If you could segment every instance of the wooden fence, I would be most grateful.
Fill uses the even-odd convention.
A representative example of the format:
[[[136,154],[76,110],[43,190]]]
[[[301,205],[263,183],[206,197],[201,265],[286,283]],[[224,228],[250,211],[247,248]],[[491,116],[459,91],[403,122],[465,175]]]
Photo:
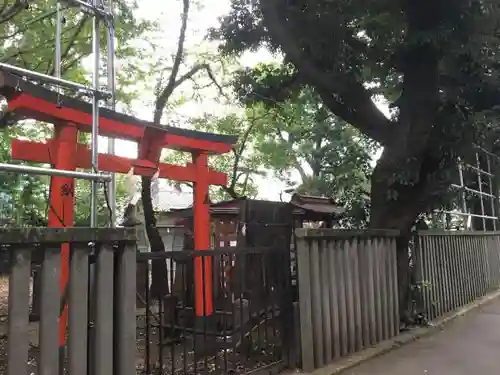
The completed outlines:
[[[350,354],[392,337],[399,333],[399,316],[396,265],[396,231],[342,231],[327,229],[297,229],[297,239],[298,283],[299,287],[300,333],[302,368],[308,372],[321,367],[340,357]]]
[[[469,232],[437,231],[422,231],[417,234],[415,243],[416,247],[414,259],[417,284],[422,292],[424,313],[431,320],[457,309],[500,287],[500,232]]]
[[[108,229],[71,228],[59,229],[32,228],[0,230],[0,244],[2,250],[10,253],[9,291],[8,298],[8,321],[6,329],[7,345],[7,375],[26,375],[32,372],[40,374],[59,374],[63,365],[70,375],[106,374],[135,375],[136,325],[135,318],[135,278],[136,260],[136,235],[134,229]],[[60,245],[69,242],[71,250],[70,280],[67,292],[69,307],[67,358],[60,356],[58,333],[58,325],[61,308],[60,285],[61,259]],[[36,258],[42,261],[42,284],[41,315],[39,323],[29,323],[31,261]],[[88,337],[89,269],[89,254],[95,249],[96,268],[95,275],[95,318],[93,322],[92,339]],[[33,340],[40,349],[33,354]],[[91,361],[87,362],[87,349],[89,349]]]

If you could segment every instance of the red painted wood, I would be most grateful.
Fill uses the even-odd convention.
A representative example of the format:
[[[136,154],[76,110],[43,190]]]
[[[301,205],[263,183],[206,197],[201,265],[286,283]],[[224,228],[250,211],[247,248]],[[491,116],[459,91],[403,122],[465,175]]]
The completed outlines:
[[[203,151],[211,153],[225,153],[230,151],[232,146],[223,143],[213,142],[170,134],[166,131],[149,127],[142,126],[131,123],[124,123],[101,116],[99,123],[99,135],[133,141],[140,142],[146,139],[152,139],[163,148],[177,149],[188,152],[197,151]],[[81,111],[63,106],[59,107],[54,103],[30,95],[26,93],[22,93],[8,102],[8,110],[25,115],[36,120],[52,123],[57,123],[62,121],[69,122],[76,124],[79,130],[83,132],[91,132],[92,122],[92,115]]]
[[[45,143],[22,140],[12,140],[12,159],[44,163],[50,163],[55,161],[55,155],[57,155],[57,144],[52,141],[48,141]],[[98,161],[100,170],[109,172],[113,172],[127,174],[133,166],[135,175],[152,176],[156,171],[158,165],[147,160],[134,159],[112,155],[100,153]],[[160,170],[159,177],[177,181],[191,182],[195,182],[196,178],[196,169],[194,164],[190,163],[185,166],[174,165],[166,163],[160,163],[158,166]],[[80,144],[77,146],[76,159],[76,168],[91,169],[91,154],[89,149],[84,145]],[[227,185],[227,174],[209,169],[207,177],[209,185]]]
[[[74,195],[75,187],[73,178],[55,176],[51,177],[50,204],[48,215],[48,227],[53,228],[72,227],[74,218]],[[51,153],[51,163],[55,168],[74,171],[76,168],[76,154],[77,130],[74,126],[69,125],[65,126],[56,126],[55,131],[55,135],[53,143],[57,145]],[[68,243],[61,244],[61,269],[60,290],[61,296],[68,283],[69,279],[69,267],[70,247]],[[68,315],[67,304],[59,321],[59,346],[64,346],[66,343],[66,331]]]
[[[192,155],[198,178],[194,185],[194,246],[196,250],[208,251],[211,247],[210,203],[208,193],[207,174],[207,155],[201,153]],[[212,268],[212,257],[208,256],[201,257],[199,256],[195,258],[195,311],[197,316],[209,316],[213,314]]]

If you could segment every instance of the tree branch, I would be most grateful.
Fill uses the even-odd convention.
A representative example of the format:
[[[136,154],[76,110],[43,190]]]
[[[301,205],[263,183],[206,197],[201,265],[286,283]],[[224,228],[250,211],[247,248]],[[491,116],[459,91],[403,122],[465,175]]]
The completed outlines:
[[[264,24],[269,32],[282,48],[286,56],[306,79],[316,88],[327,106],[337,115],[350,123],[371,138],[383,144],[387,143],[391,135],[392,123],[376,106],[371,99],[371,94],[354,77],[347,73],[342,74],[326,73],[319,68],[306,56],[293,38],[279,14],[277,4],[278,0],[260,1],[260,6],[263,16]]]
[[[233,164],[232,179],[229,188],[234,190],[238,179],[237,174],[238,169],[241,158],[244,151],[249,138],[250,134],[255,127],[258,122],[254,119],[245,131],[241,138],[241,142],[239,146],[237,152],[233,147],[234,159]]]
[[[29,21],[22,25],[23,27],[18,29],[15,31],[9,34],[2,35],[1,34],[0,39],[10,39],[16,36],[17,35],[21,34],[28,30],[31,26],[33,24],[37,22],[39,22],[51,17],[55,14],[56,14],[56,11],[50,11],[46,13],[30,21]],[[4,3],[3,7],[0,11],[0,18],[7,4],[7,1],[5,0]]]
[[[61,55],[61,62],[68,57],[71,50],[75,44],[86,23],[88,19],[88,16],[84,16],[79,22],[74,32],[69,39],[68,43],[65,50],[64,51]],[[54,60],[54,64],[49,73],[47,74],[52,75],[53,75],[55,71],[55,66],[56,62]]]
[[[154,123],[160,123],[163,111],[169,99],[175,88],[179,86],[183,82],[191,76],[185,78],[180,82],[177,81],[177,76],[179,72],[180,65],[183,59],[184,51],[184,47],[186,36],[187,25],[189,13],[189,0],[183,0],[183,8],[181,25],[177,47],[177,50],[174,59],[173,65],[167,84],[160,93],[157,98],[155,106],[154,119]],[[195,72],[191,73],[192,77],[195,73],[202,68],[198,68]]]
[[[302,183],[306,181],[308,177],[307,174],[294,153],[292,152],[290,153],[292,160],[293,158],[294,167],[300,175],[301,177]],[[293,145],[293,142],[289,142],[289,140],[285,139],[281,133],[281,130],[275,126],[274,130],[276,135],[282,142],[288,144],[292,149]],[[288,121],[288,119],[279,112],[275,112],[275,117],[280,117],[282,121]]]
[[[4,5],[1,13],[0,14],[0,24],[2,24],[9,21],[18,14],[18,13],[24,9],[26,9],[29,5],[27,0],[16,0],[16,2],[10,6],[6,7],[7,0],[4,0]]]
[[[230,186],[221,186],[222,190],[226,192],[231,198],[236,199],[240,198],[238,194],[236,192],[234,188],[235,187],[231,188]]]

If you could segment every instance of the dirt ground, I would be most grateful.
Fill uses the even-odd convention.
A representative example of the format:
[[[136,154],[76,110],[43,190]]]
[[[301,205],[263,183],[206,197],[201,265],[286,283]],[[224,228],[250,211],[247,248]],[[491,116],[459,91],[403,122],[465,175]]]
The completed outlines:
[[[0,276],[0,374],[6,373],[7,355],[7,343],[6,330],[8,314],[8,278],[4,276]]]

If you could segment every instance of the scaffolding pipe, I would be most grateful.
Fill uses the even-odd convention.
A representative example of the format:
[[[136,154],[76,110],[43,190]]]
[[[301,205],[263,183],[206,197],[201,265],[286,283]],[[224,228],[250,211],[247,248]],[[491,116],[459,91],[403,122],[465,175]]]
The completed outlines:
[[[98,90],[96,91],[82,84],[74,82],[48,75],[36,72],[21,68],[8,64],[4,63],[0,63],[0,69],[20,76],[23,76],[51,84],[72,89],[81,90],[92,95],[106,98],[110,96],[109,92]]]
[[[485,209],[483,200],[482,181],[481,175],[480,173],[476,173],[477,175],[479,192],[480,192],[479,196],[480,202],[481,212],[482,218],[483,230],[486,230],[486,220],[484,217],[485,213]],[[476,161],[477,169],[480,170],[480,166],[479,155],[477,151],[476,154]]]
[[[92,79],[92,88],[94,92],[97,92],[99,88],[100,68],[100,23],[98,17],[93,17],[92,28],[92,33],[93,55],[94,59]],[[98,148],[99,126],[99,99],[95,94],[92,99],[92,112],[91,155],[91,160],[93,172],[98,173],[99,169],[98,162]],[[97,202],[98,184],[94,181],[92,181],[91,192],[91,212],[90,223],[91,227],[97,227]],[[93,0],[93,4],[96,8],[100,4],[100,0]]]
[[[102,7],[97,6],[92,2],[88,2],[80,0],[64,0],[65,2],[79,6],[80,6],[86,10],[91,12],[95,15],[97,15],[103,17],[110,17],[111,15],[112,14],[106,12]]]
[[[55,58],[55,67],[54,71],[55,73],[55,77],[59,79],[61,78],[61,45],[62,23],[62,14],[61,5],[59,1],[57,1],[56,8],[56,35]],[[60,93],[60,87],[58,87],[58,93]]]
[[[115,59],[115,37],[114,22],[112,16],[113,8],[113,4],[112,0],[109,0],[109,10],[111,17],[106,20],[107,36],[107,49],[108,53],[107,60],[107,67],[108,91],[110,92],[111,96],[109,100],[109,106],[112,111],[115,111],[116,107],[116,94]],[[116,181],[115,174],[111,173],[112,178],[109,184],[108,197],[111,214],[111,227],[114,227],[116,223]],[[108,152],[111,156],[115,154],[115,139],[109,136],[108,141]]]
[[[52,176],[68,177],[72,178],[95,181],[100,182],[108,182],[111,180],[111,176],[108,174],[100,174],[84,172],[73,171],[56,169],[39,167],[16,164],[0,163],[0,171],[7,172],[19,173],[34,174]]]
[[[488,194],[489,193],[479,191],[468,187],[455,184],[451,184],[451,187],[458,189],[463,189],[461,190],[467,191],[474,194],[474,195],[481,196],[486,196],[492,198],[494,198],[494,195]],[[466,207],[465,205],[464,207]]]
[[[497,217],[488,215],[483,215],[475,214],[464,212],[459,211],[455,210],[453,211],[443,210],[439,210],[439,212],[446,213],[453,215],[469,217],[474,217],[488,219],[497,219]]]

